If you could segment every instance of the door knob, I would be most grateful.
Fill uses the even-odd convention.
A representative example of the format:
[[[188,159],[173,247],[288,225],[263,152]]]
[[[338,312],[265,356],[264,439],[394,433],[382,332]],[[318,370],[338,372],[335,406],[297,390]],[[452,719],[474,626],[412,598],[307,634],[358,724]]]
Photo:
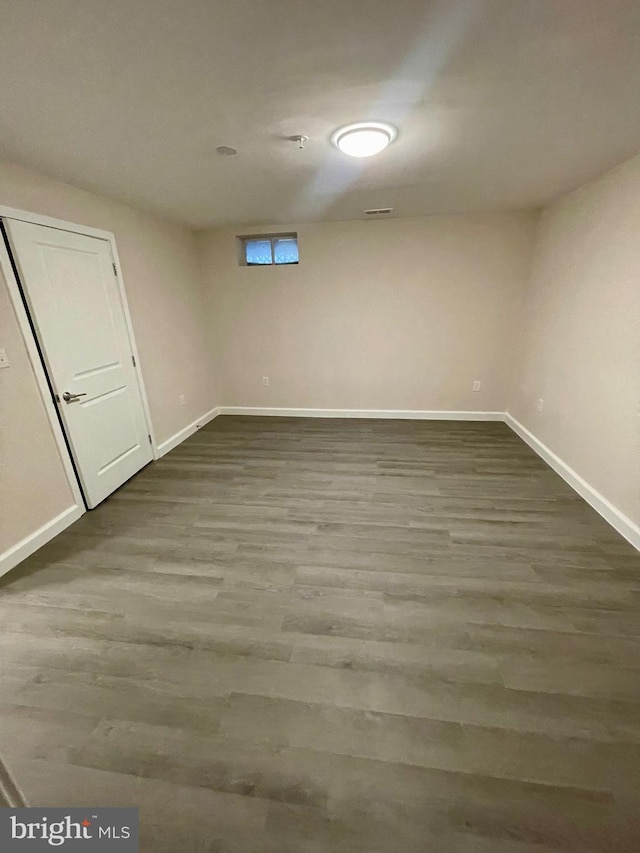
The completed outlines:
[[[63,400],[68,403],[75,401],[81,397],[86,396],[86,392],[84,393],[77,394],[66,391],[62,395]]]

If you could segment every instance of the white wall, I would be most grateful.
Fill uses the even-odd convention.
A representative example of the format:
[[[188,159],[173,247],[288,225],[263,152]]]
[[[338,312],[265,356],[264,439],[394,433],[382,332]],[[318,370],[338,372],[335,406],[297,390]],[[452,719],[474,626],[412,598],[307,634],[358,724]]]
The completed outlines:
[[[273,230],[247,226],[199,234],[56,181],[14,165],[0,163],[0,203],[115,232],[157,438],[165,441],[218,403],[229,406],[305,408],[480,411],[509,412],[634,523],[640,524],[640,157],[548,208],[539,223],[535,213],[478,215],[306,225],[298,227],[302,263],[295,267],[247,268],[238,265],[235,234]],[[0,372],[0,554],[74,504],[4,284],[0,279],[0,346],[6,347],[13,366]],[[483,382],[480,394],[470,391],[474,378]],[[544,398],[544,411],[537,412],[536,399]]]
[[[547,208],[541,219],[532,272],[522,318],[522,343],[517,380],[509,411],[540,440],[635,524],[640,524],[640,156],[628,162]],[[539,398],[545,400],[542,413],[535,407]]]
[[[203,318],[203,291],[198,266],[194,233],[185,227],[155,217],[138,210],[54,180],[33,171],[12,164],[0,162],[0,204],[112,231],[115,235],[157,440],[163,441],[214,406],[214,372],[211,365],[209,329]],[[180,393],[185,395],[186,405],[181,407],[178,400]]]
[[[527,277],[537,217],[531,213],[412,218],[289,226],[279,229],[242,227],[200,233],[201,263],[208,287],[215,350],[221,369],[220,402],[225,406],[404,410],[505,411],[511,377],[512,347]],[[235,235],[274,231],[298,231],[300,262],[298,266],[248,267],[239,265]],[[473,379],[482,380],[479,394],[471,391]],[[269,376],[269,387],[262,386],[262,376]]]
[[[115,232],[115,234],[156,437],[161,443],[215,406],[214,379],[208,324],[204,316],[204,294],[198,267],[195,236],[190,230],[65,184],[16,165],[0,162],[0,204]],[[6,348],[12,366],[0,371],[0,394],[3,400],[0,425],[0,555],[74,504],[17,323],[9,302],[5,281],[0,279],[0,345]],[[184,394],[186,406],[179,405],[179,394]]]

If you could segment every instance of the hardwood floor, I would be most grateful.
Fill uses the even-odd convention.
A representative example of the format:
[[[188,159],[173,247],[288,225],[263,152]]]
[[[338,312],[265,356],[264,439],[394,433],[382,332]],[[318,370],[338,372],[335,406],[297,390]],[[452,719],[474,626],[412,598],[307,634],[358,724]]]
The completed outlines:
[[[640,556],[503,424],[221,417],[149,468],[0,582],[1,751],[14,780],[31,805],[140,807],[144,853],[628,853],[640,850]]]

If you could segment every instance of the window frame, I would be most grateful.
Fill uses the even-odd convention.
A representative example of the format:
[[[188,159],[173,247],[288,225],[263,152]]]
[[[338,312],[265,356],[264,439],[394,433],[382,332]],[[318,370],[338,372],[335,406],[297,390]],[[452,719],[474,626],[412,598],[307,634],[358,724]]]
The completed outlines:
[[[266,268],[275,267],[286,267],[295,266],[300,263],[300,251],[297,232],[283,232],[277,233],[239,235],[237,238],[239,262],[240,266],[251,267],[262,267]],[[251,263],[247,261],[246,244],[252,241],[269,241],[271,249],[271,263],[267,264]],[[296,261],[277,263],[275,257],[275,242],[282,239],[295,241],[298,252],[298,260]]]

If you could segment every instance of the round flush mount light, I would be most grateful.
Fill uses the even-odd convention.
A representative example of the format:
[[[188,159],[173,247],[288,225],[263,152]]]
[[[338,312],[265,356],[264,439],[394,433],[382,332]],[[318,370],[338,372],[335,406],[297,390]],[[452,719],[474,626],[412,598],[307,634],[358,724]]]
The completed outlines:
[[[237,153],[237,149],[225,145],[221,145],[216,148],[217,153],[222,156],[235,156]]]
[[[372,122],[361,122],[342,127],[335,131],[331,138],[332,143],[340,150],[347,155],[360,158],[372,156],[384,150],[397,137],[397,129],[392,125],[386,123]]]

